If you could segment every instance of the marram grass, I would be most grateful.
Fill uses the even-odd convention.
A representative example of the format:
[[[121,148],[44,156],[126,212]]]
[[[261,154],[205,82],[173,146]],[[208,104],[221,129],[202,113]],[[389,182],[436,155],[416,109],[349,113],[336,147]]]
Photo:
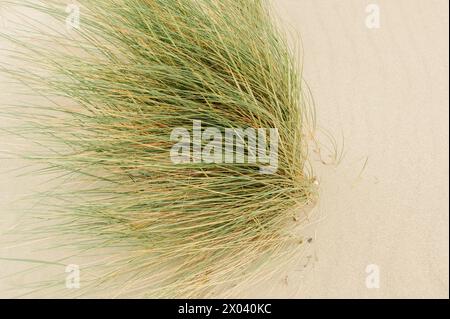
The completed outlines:
[[[23,119],[26,124],[13,132],[35,142],[40,149],[25,156],[39,165],[39,173],[51,173],[60,186],[40,195],[40,207],[29,213],[41,237],[58,237],[77,254],[90,255],[89,280],[82,276],[80,295],[96,294],[107,297],[196,297],[229,296],[272,273],[290,260],[302,247],[305,239],[292,229],[307,218],[304,211],[317,197],[313,174],[309,168],[306,136],[314,126],[314,113],[306,87],[303,83],[298,55],[279,26],[269,2],[257,0],[81,0],[79,29],[66,30],[65,1],[15,1],[22,5],[52,17],[55,21],[50,27],[31,19],[21,27],[26,31],[21,38],[2,35],[18,48],[11,53],[17,60],[27,63],[28,67],[3,66],[0,70],[32,89],[38,100],[26,105],[2,105],[2,113]],[[227,128],[276,128],[279,134],[278,169],[274,174],[261,174],[258,165],[250,163],[187,163],[175,165],[169,155],[174,144],[171,134],[176,127],[191,129],[194,121],[201,121],[203,126],[218,128],[222,132]],[[57,284],[43,285],[53,289]]]

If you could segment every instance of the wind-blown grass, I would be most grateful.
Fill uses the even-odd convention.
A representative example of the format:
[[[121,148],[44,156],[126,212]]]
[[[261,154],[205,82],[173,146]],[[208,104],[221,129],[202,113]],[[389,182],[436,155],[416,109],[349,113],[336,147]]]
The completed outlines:
[[[81,29],[68,32],[64,25],[67,14],[59,1],[18,2],[55,18],[60,29],[53,29],[28,19],[26,36],[20,38],[3,35],[22,49],[12,53],[17,59],[31,63],[33,68],[1,68],[11,77],[33,88],[34,93],[48,101],[39,105],[2,105],[2,113],[25,119],[28,125],[13,131],[40,144],[40,152],[25,156],[41,165],[43,172],[58,174],[63,186],[43,194],[45,206],[29,216],[39,220],[39,233],[48,236],[70,236],[70,245],[90,254],[102,253],[102,257],[92,257],[98,276],[83,284],[83,294],[97,291],[103,296],[188,297],[207,297],[234,286],[244,287],[281,267],[301,248],[304,239],[291,230],[305,220],[304,209],[315,201],[317,195],[313,176],[307,165],[308,149],[305,135],[314,127],[314,115],[307,88],[303,85],[297,51],[292,49],[274,17],[269,4],[260,0],[81,0]],[[236,127],[277,128],[280,136],[278,172],[272,175],[262,175],[255,164],[172,164],[169,154],[174,142],[170,140],[171,131],[177,127],[191,128],[193,120],[201,120],[204,125],[221,129]]]

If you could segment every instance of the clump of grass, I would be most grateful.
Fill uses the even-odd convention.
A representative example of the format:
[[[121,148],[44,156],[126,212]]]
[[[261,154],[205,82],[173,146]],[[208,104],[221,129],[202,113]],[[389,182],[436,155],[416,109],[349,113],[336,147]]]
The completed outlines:
[[[314,117],[307,89],[302,83],[301,68],[296,50],[292,49],[266,1],[257,0],[81,0],[81,24],[78,30],[66,31],[64,23],[67,15],[60,1],[31,2],[19,1],[22,5],[54,17],[61,28],[52,28],[28,20],[28,38],[5,37],[23,49],[12,55],[32,63],[32,68],[2,68],[11,76],[32,87],[35,93],[47,100],[39,105],[4,107],[4,113],[19,114],[30,125],[14,132],[40,143],[40,152],[26,157],[44,166],[42,171],[57,174],[62,186],[44,194],[45,209],[40,209],[40,234],[70,237],[70,245],[90,254],[102,253],[102,257],[93,258],[97,276],[82,284],[87,294],[97,291],[103,296],[208,297],[219,291],[225,295],[233,287],[243,287],[282,266],[301,248],[303,238],[292,231],[293,226],[306,220],[302,210],[315,201],[317,195],[312,174],[307,163],[308,150],[305,135],[314,125]],[[174,142],[169,139],[175,127],[191,128],[193,120],[201,120],[204,125],[221,129],[236,127],[277,128],[280,140],[278,169],[275,174],[263,175],[255,164],[172,164],[169,155]]]

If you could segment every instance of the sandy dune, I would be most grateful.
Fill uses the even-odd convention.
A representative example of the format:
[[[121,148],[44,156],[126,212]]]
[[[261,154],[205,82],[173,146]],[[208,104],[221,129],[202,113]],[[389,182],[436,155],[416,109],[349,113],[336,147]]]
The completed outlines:
[[[316,99],[319,125],[332,133],[340,143],[343,137],[345,144],[345,156],[339,166],[324,165],[315,159],[314,164],[321,186],[321,200],[315,211],[323,219],[311,229],[316,234],[305,269],[265,284],[266,288],[247,292],[245,296],[268,297],[327,298],[377,298],[430,297],[449,298],[449,221],[448,208],[449,184],[448,156],[449,152],[448,37],[448,0],[277,0],[277,8],[288,25],[301,34],[304,48],[304,75]],[[0,230],[4,231],[14,224],[16,218],[8,208],[8,203],[30,190],[40,181],[29,177],[17,179],[11,174],[5,174],[0,180]],[[380,29],[369,29],[366,25],[366,7],[371,3],[379,4],[380,11]],[[43,255],[19,248],[1,249],[0,257]],[[8,84],[0,79],[0,103],[15,100],[8,93]],[[18,269],[15,263],[0,261],[0,278]],[[0,147],[2,151],[11,146],[11,141],[0,135]],[[7,279],[0,279],[0,296],[11,296],[3,282]],[[0,169],[14,168],[16,164],[0,160]],[[379,288],[370,288],[374,278],[379,270]],[[0,16],[6,11],[0,6]],[[322,155],[325,159],[328,155],[325,149]]]

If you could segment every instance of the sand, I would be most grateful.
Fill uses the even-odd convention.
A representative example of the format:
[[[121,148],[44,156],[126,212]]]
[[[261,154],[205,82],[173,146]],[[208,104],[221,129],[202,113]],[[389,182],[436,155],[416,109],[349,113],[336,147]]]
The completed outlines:
[[[315,97],[320,127],[325,128],[335,136],[339,143],[345,141],[345,156],[339,165],[324,165],[316,159],[314,164],[321,187],[321,198],[315,212],[321,221],[311,226],[315,237],[310,250],[298,270],[263,284],[267,288],[245,292],[243,296],[266,297],[329,298],[449,298],[449,292],[449,185],[448,156],[449,152],[448,37],[448,0],[372,0],[277,0],[277,7],[285,22],[301,34],[304,48],[304,75]],[[16,219],[8,208],[10,202],[33,188],[38,179],[28,178],[18,179],[7,173],[0,181],[0,231],[4,231],[13,225]],[[380,11],[380,29],[369,29],[366,25],[366,7],[371,3],[379,4]],[[22,251],[20,247],[0,250],[0,257],[19,257],[39,255],[28,248]],[[0,278],[17,269],[17,264],[0,260]],[[8,93],[8,85],[0,79],[0,101],[15,100]],[[4,277],[0,282],[0,296],[9,297],[9,293]],[[11,141],[0,136],[1,150],[11,147]],[[13,168],[16,164],[3,161],[0,165],[2,169]],[[326,160],[328,155],[324,148],[322,155]]]

